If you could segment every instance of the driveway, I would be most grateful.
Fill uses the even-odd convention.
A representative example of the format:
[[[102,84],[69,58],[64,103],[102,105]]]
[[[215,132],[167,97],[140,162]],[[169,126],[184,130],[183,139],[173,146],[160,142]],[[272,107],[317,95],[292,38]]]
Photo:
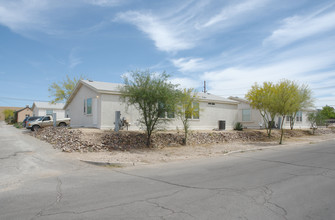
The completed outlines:
[[[326,141],[321,143],[269,149],[261,151],[238,153],[227,156],[129,168],[98,167],[72,159],[65,154],[54,149],[48,144],[22,133],[26,132],[0,123],[0,219],[335,219],[335,140]]]

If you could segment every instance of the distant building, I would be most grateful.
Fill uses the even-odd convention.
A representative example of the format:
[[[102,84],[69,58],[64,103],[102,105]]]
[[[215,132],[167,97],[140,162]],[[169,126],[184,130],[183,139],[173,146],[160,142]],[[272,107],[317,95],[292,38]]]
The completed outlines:
[[[33,114],[32,110],[28,107],[30,106],[26,106],[25,108],[18,110],[14,112],[14,118],[15,122],[23,122],[23,120],[27,117],[32,116]]]
[[[48,102],[34,102],[32,106],[33,116],[42,116],[53,115],[53,113],[55,113],[57,114],[57,118],[64,118],[65,116],[65,111],[63,110],[64,104],[65,103],[60,103],[52,104]]]
[[[5,119],[4,111],[8,109],[11,110],[16,111],[22,109],[22,107],[0,107],[0,121],[4,121]]]

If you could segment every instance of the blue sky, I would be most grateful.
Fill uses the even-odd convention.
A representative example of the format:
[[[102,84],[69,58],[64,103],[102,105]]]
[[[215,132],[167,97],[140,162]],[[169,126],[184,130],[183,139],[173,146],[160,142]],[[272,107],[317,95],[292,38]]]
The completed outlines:
[[[208,92],[225,97],[232,96],[243,97],[253,84],[268,81],[276,82],[283,78],[306,84],[313,90],[317,108],[326,105],[335,106],[335,2],[331,0],[211,0],[168,0],[162,1],[150,0],[0,0],[0,106],[19,106],[32,105],[33,101],[50,101],[48,88],[52,83],[62,81],[66,76],[75,77],[83,75],[90,80],[122,83],[121,76],[131,70],[140,69],[148,69],[160,72],[164,70],[171,75],[171,81],[185,87],[192,87],[202,92],[203,81],[206,80]]]

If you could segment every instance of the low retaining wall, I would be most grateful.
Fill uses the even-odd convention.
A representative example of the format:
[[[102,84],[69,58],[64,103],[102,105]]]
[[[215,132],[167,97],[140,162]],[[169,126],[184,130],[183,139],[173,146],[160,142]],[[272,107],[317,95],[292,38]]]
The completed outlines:
[[[111,131],[103,131],[97,130],[94,132],[89,132],[78,129],[58,128],[48,127],[32,133],[32,135],[53,145],[54,147],[66,152],[78,151],[81,152],[89,152],[136,149],[146,147],[146,136],[144,132],[126,131],[115,132]],[[246,130],[242,131],[194,131],[189,134],[188,143],[190,145],[221,144],[227,142],[248,142],[273,141],[279,139],[280,134],[278,130],[273,130],[272,134],[272,138],[269,139],[266,134],[265,130]],[[174,132],[157,132],[152,135],[152,147],[182,146],[184,136],[182,133]],[[310,130],[285,130],[284,138],[305,136],[306,135],[310,135]],[[318,134],[325,134],[334,133],[335,131],[330,129],[319,129],[315,132]]]

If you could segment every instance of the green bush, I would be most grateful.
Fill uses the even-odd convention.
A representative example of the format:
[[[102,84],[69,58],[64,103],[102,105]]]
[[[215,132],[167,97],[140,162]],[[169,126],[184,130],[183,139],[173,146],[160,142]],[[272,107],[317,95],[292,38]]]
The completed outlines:
[[[18,123],[13,124],[14,127],[19,128],[23,128],[23,127],[22,123],[18,122]]]
[[[238,122],[237,122],[234,127],[234,130],[242,131],[243,130],[243,126],[242,123]]]

